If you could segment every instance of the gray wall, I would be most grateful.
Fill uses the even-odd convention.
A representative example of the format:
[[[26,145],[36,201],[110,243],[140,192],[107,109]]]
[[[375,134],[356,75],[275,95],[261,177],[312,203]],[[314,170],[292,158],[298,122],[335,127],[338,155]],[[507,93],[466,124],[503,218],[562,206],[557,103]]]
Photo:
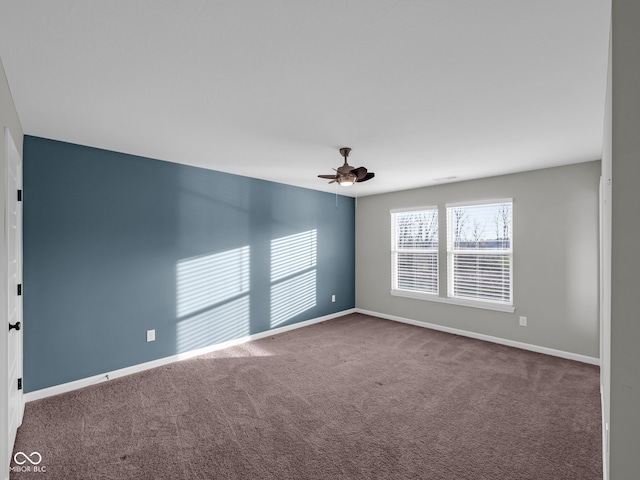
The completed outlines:
[[[25,391],[32,391],[161,358],[340,311],[354,307],[354,199],[334,195],[296,187],[34,137],[25,136],[24,163],[24,245]],[[146,343],[147,329],[156,329],[156,342]],[[310,259],[315,249],[315,265]]]
[[[640,294],[640,59],[638,53],[640,46],[640,3],[636,0],[613,0],[612,21],[612,90],[613,94],[612,187],[611,330],[611,380],[610,472],[612,480],[623,480],[638,478],[640,470],[640,316],[638,309]]]
[[[359,199],[356,211],[356,307],[364,309],[496,337],[598,358],[598,193],[600,161],[573,165],[367,197]],[[513,284],[514,314],[399,297],[390,295],[391,264],[390,249],[390,209],[438,205],[460,202],[513,197],[514,249]],[[528,327],[519,327],[518,315],[528,316]],[[446,287],[441,277],[440,296],[446,296]],[[447,268],[441,261],[440,270]]]

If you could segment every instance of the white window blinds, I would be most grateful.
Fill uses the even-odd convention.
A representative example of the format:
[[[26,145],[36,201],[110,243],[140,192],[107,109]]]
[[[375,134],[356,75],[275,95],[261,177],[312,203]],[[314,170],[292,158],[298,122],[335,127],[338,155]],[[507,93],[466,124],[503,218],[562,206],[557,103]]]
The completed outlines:
[[[438,290],[438,211],[436,207],[412,211],[392,212],[392,290],[399,290],[437,294]]]
[[[467,299],[512,305],[512,200],[503,200],[495,203],[447,206],[448,297]]]

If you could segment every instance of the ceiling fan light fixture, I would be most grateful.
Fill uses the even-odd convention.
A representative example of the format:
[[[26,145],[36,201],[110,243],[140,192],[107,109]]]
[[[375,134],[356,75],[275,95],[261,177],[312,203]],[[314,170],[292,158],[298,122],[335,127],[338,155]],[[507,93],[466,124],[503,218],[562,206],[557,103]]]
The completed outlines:
[[[350,173],[345,175],[340,175],[337,181],[340,186],[349,186],[353,185],[356,181],[357,178],[356,175]]]

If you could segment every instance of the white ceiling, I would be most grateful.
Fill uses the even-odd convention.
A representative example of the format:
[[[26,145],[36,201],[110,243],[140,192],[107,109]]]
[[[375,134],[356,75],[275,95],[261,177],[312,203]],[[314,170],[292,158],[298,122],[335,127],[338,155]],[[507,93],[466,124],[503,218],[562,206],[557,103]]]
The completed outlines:
[[[462,180],[599,159],[601,155],[611,0],[145,0],[74,1],[66,0],[0,0],[0,53],[24,133],[332,192],[337,188],[316,177],[342,164],[339,147],[352,147],[349,164],[375,171],[375,179],[358,185],[358,196],[432,185],[454,176]],[[339,194],[355,195],[355,187],[340,187]]]

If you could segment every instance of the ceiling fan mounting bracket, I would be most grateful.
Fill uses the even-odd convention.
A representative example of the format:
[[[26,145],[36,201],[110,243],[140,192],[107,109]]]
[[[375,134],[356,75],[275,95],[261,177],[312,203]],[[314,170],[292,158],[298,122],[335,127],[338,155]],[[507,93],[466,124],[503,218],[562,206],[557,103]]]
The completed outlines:
[[[345,147],[339,149],[340,153],[345,159],[348,157],[351,150],[351,148]]]

